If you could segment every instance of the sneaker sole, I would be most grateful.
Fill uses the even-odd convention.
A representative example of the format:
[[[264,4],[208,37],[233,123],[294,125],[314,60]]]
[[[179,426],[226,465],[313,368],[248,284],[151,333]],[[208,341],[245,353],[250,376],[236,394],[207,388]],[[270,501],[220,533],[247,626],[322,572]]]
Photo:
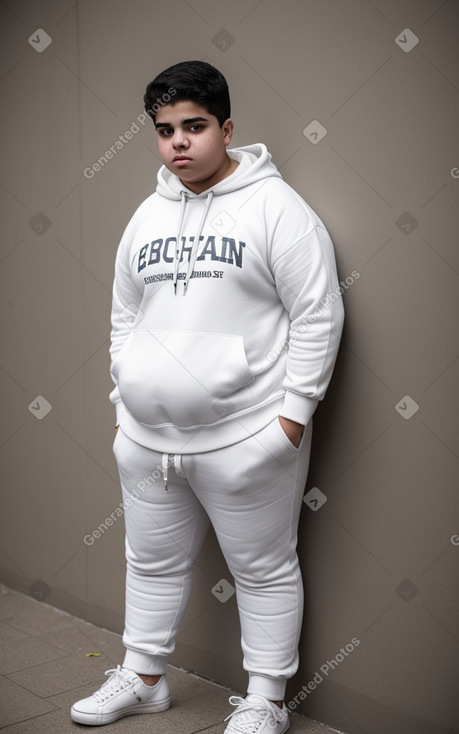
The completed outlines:
[[[138,714],[158,713],[169,709],[171,704],[171,698],[159,702],[147,704],[137,704],[131,707],[125,708],[119,711],[105,714],[90,714],[76,709],[72,705],[71,712],[71,719],[77,723],[88,725],[106,725],[122,718],[126,716]]]
[[[226,729],[225,728],[224,734],[238,734],[242,730],[238,729],[231,728],[230,729],[231,725],[230,723]],[[291,724],[290,718],[289,717],[285,723],[285,726],[280,733],[281,734],[286,734],[290,728],[290,724]],[[273,727],[269,727],[269,723],[268,726],[273,732],[274,728]]]

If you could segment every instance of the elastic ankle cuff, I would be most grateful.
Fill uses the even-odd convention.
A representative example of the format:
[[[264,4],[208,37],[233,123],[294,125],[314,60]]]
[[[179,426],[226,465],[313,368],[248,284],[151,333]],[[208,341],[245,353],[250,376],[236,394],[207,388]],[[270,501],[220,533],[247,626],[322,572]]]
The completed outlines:
[[[132,670],[138,674],[147,675],[164,675],[166,672],[167,658],[163,656],[154,656],[141,652],[127,649],[124,661],[122,667]]]
[[[262,675],[249,673],[249,677],[248,694],[258,694],[272,701],[280,701],[284,700],[287,681],[285,678],[274,678]]]

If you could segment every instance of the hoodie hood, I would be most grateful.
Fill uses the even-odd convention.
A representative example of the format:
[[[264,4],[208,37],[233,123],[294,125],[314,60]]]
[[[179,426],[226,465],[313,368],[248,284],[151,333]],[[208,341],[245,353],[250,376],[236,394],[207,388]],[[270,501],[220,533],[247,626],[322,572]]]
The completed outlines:
[[[188,197],[207,197],[211,191],[215,196],[231,192],[270,177],[282,178],[280,173],[272,162],[271,157],[264,144],[258,143],[253,145],[227,150],[229,157],[239,162],[237,169],[229,176],[225,178],[207,190],[198,195],[194,193],[184,185],[176,175],[172,173],[163,165],[158,172],[157,181],[157,193],[168,199],[180,200],[183,192]]]
[[[229,157],[238,161],[239,165],[233,173],[205,191],[198,195],[193,192],[184,185],[177,176],[169,171],[165,165],[160,168],[157,178],[157,193],[165,198],[176,201],[181,201],[180,212],[178,220],[176,241],[177,247],[175,255],[173,281],[175,294],[177,291],[177,287],[179,268],[179,263],[181,255],[179,244],[181,240],[183,223],[188,200],[194,198],[200,198],[204,200],[204,210],[194,242],[183,286],[183,296],[187,293],[188,286],[194,270],[201,234],[204,227],[213,197],[229,193],[270,177],[282,178],[276,167],[271,161],[271,157],[265,145],[259,143],[248,146],[228,150]]]

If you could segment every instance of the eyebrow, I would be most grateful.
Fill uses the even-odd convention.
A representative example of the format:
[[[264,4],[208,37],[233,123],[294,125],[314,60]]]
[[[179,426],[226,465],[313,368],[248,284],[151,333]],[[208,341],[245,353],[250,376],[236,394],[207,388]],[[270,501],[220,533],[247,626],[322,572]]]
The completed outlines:
[[[203,117],[194,117],[196,118],[192,118],[184,119],[181,124],[185,125],[194,123],[199,121],[203,121],[208,122],[208,119]],[[173,125],[169,122],[165,122],[161,123],[156,123],[155,126],[156,128],[161,127],[170,127]]]

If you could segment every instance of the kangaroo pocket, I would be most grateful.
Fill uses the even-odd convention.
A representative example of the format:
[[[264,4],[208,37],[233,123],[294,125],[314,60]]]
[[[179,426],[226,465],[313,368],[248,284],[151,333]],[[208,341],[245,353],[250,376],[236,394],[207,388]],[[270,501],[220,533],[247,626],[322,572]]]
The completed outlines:
[[[248,365],[242,336],[196,332],[183,332],[142,330],[132,332],[118,357],[114,367],[122,400],[126,408],[137,421],[150,426],[170,424],[180,427],[208,425],[250,404],[250,398],[243,389],[252,382],[254,378]]]

